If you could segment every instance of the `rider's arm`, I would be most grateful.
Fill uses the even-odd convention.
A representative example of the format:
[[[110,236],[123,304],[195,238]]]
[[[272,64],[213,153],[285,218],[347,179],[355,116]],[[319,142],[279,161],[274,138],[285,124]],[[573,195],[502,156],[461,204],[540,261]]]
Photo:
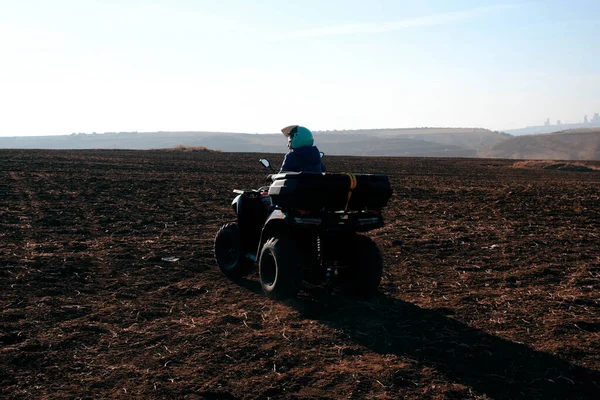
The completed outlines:
[[[293,152],[289,152],[285,155],[284,159],[280,172],[285,171],[295,171],[297,167],[296,164],[295,160],[295,156]]]

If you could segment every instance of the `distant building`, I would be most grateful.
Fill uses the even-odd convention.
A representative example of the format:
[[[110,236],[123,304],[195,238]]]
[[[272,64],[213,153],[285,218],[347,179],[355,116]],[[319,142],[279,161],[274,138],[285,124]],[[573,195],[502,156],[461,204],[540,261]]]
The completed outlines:
[[[596,123],[600,122],[600,115],[599,113],[595,113],[593,118],[592,118],[591,122],[595,122]]]
[[[586,114],[584,117],[584,124],[588,124],[588,117]]]
[[[548,117],[544,123],[544,126],[550,126],[550,120]]]
[[[561,124],[561,120],[557,120],[557,124],[555,125],[560,126]]]

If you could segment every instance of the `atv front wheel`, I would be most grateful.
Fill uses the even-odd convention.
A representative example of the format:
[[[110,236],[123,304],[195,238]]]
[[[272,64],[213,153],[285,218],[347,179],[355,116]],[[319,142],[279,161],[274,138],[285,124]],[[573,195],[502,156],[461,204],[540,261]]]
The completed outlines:
[[[349,251],[342,257],[345,261],[346,267],[338,270],[338,276],[342,291],[349,295],[364,298],[369,298],[376,294],[379,285],[382,277],[383,269],[383,261],[381,253],[377,245],[371,238],[361,235],[356,235],[348,246]]]
[[[259,270],[260,282],[263,290],[267,297],[279,300],[294,297],[297,293],[301,284],[301,270],[298,261],[297,252],[294,243],[286,237],[270,238],[264,245],[261,251],[259,262]]]
[[[236,221],[224,225],[218,232],[215,239],[214,248],[216,261],[220,269],[229,279],[236,280],[248,275],[252,267],[252,263],[249,259],[245,258],[241,248],[241,236],[239,227]]]

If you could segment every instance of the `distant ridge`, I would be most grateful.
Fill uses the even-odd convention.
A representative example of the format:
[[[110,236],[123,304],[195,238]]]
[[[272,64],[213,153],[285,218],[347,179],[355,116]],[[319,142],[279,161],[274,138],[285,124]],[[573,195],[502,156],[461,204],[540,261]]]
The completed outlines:
[[[479,128],[414,128],[412,129],[385,129],[334,131],[314,131],[316,142],[320,149],[329,154],[338,155],[448,157],[474,157],[480,149],[489,147],[508,139],[510,135]],[[76,134],[57,136],[0,138],[0,148],[74,149],[135,149],[142,150],[171,148],[179,146],[204,147],[229,152],[262,152],[283,153],[287,151],[285,138],[280,134],[258,134],[203,132],[121,132],[100,134]]]
[[[600,128],[594,128],[590,129],[577,129],[548,134],[544,134],[520,136],[509,139],[486,150],[482,150],[476,155],[479,157],[496,158],[544,160],[600,160]]]
[[[412,128],[408,129],[373,129],[315,132],[316,143],[321,150],[330,155],[430,157],[476,157],[578,160],[599,160],[600,128],[575,130],[546,135],[532,135],[516,137],[503,133],[480,128]],[[0,138],[0,148],[43,149],[127,149],[146,150],[175,148],[179,146],[204,148],[228,152],[283,153],[287,151],[285,138],[280,134],[258,134],[207,132],[122,132],[99,134],[77,134],[54,136]]]
[[[557,125],[529,126],[524,128],[502,131],[514,136],[537,134],[541,134],[563,132],[568,130],[585,129],[591,129],[600,128],[600,121],[591,121],[587,123],[565,124]]]

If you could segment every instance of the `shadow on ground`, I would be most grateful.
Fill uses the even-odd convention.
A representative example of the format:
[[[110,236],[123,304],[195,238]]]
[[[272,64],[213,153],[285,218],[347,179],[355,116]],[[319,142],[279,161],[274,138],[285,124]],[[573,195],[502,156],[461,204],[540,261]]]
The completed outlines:
[[[354,342],[380,354],[391,354],[416,360],[437,370],[458,383],[469,386],[479,393],[494,398],[512,399],[517,398],[537,399],[596,398],[600,392],[600,372],[570,363],[555,355],[535,350],[523,344],[512,342],[471,327],[457,320],[448,317],[437,311],[429,310],[383,295],[377,297],[368,302],[349,299],[330,294],[319,288],[314,288],[295,299],[285,302],[307,318],[313,319],[346,333]],[[242,285],[257,293],[261,292],[259,282],[246,280]]]

